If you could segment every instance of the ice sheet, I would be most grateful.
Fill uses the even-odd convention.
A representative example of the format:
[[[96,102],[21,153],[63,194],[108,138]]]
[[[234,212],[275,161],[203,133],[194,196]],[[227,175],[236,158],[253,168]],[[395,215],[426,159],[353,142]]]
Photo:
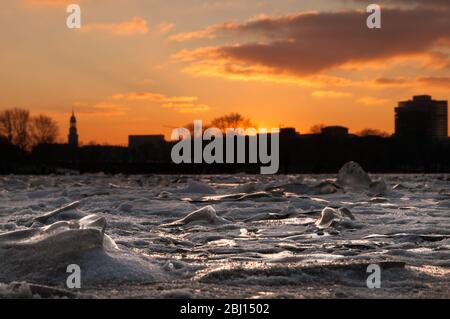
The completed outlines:
[[[237,175],[229,176],[133,176],[96,174],[73,176],[0,176],[0,233],[33,229],[33,221],[36,217],[79,200],[78,207],[61,213],[57,219],[44,221],[48,224],[61,221],[77,220],[89,214],[96,214],[106,220],[105,234],[117,244],[118,250],[111,250],[103,245],[87,248],[74,258],[61,255],[55,261],[50,258],[57,250],[51,248],[52,243],[43,246],[35,254],[21,255],[7,248],[0,248],[0,278],[4,292],[11,282],[21,281],[65,288],[66,265],[79,262],[82,269],[84,290],[95,295],[112,297],[111,290],[100,287],[114,286],[115,296],[163,297],[177,291],[193,297],[254,297],[264,292],[264,296],[281,297],[286,290],[291,297],[355,296],[350,291],[353,286],[356,296],[373,296],[366,286],[367,273],[364,268],[371,263],[400,263],[384,272],[386,289],[390,289],[387,296],[449,297],[450,237],[450,175],[395,175],[371,176],[372,180],[384,180],[388,191],[378,195],[364,190],[352,191],[335,184],[337,176],[316,175],[268,176]],[[315,225],[325,207],[336,211],[346,207],[356,219],[341,215],[324,229]],[[309,293],[303,289],[308,286],[315,287]],[[160,292],[155,294],[155,284]]]

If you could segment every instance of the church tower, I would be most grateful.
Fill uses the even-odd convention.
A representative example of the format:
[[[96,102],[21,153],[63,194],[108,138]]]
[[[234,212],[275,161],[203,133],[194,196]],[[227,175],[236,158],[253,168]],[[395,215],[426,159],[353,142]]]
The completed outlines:
[[[70,126],[68,138],[68,143],[69,145],[74,147],[78,147],[78,137],[76,123],[77,122],[76,119],[74,112],[72,110],[72,115],[70,119]]]

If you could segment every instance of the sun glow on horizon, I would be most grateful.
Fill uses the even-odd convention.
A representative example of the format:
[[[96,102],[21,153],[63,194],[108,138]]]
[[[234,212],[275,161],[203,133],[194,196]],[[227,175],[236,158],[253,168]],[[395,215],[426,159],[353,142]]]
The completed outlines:
[[[398,102],[422,94],[428,94],[437,99],[448,100],[450,89],[450,23],[448,17],[450,6],[441,3],[440,8],[420,2],[414,8],[396,0],[383,9],[383,27],[378,30],[370,30],[365,27],[366,7],[357,1],[320,1],[309,3],[280,0],[272,3],[259,0],[251,0],[247,3],[231,2],[226,6],[200,5],[192,0],[169,4],[163,1],[131,0],[127,2],[111,2],[107,9],[100,3],[88,0],[80,1],[83,25],[81,30],[68,30],[65,24],[67,1],[13,0],[3,4],[0,21],[2,36],[0,55],[2,96],[0,100],[0,111],[17,106],[29,110],[34,114],[47,114],[59,122],[61,142],[66,140],[71,109],[77,113],[80,139],[83,143],[127,145],[129,134],[163,134],[169,141],[173,127],[182,127],[198,119],[208,123],[219,117],[236,112],[249,119],[257,129],[292,127],[305,134],[315,125],[322,124],[347,126],[353,133],[369,128],[390,133],[394,132],[394,110]],[[420,19],[429,23],[418,23],[413,19]]]

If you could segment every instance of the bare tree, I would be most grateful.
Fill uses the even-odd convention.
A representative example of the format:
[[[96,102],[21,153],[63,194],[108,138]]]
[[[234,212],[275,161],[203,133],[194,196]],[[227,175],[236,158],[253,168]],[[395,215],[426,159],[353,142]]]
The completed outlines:
[[[250,119],[248,119],[237,113],[231,113],[231,114],[220,117],[213,120],[210,125],[211,127],[215,127],[220,129],[220,130],[224,131],[228,128],[240,128],[245,129],[255,126],[251,123]]]
[[[183,128],[187,129],[190,133],[193,138],[195,131],[194,123],[189,123],[185,125],[184,124]],[[211,126],[212,125],[203,123],[202,125],[202,129],[205,130],[211,127]]]
[[[13,134],[12,115],[12,111],[10,110],[6,110],[0,113],[0,136],[4,137],[10,143],[14,142],[13,141]]]
[[[4,111],[0,114],[0,130],[1,134],[5,136],[9,142],[16,145],[23,150],[26,150],[29,145],[29,139],[28,128],[30,120],[30,115],[28,110],[17,108]]]
[[[310,129],[310,133],[317,134],[321,133],[323,128],[327,126],[324,124],[317,124],[313,125]]]
[[[390,135],[389,133],[375,129],[366,128],[361,131],[356,133],[356,135],[363,136],[363,137],[368,136],[376,136],[385,137],[389,137]]]
[[[57,123],[51,118],[47,116],[43,115],[39,115],[32,118],[30,125],[30,135],[33,145],[44,144],[51,144],[56,142],[58,135],[58,131],[59,131]]]
[[[7,140],[8,140],[9,143],[12,143],[12,129],[11,122],[10,117],[11,119],[11,114],[9,110],[7,110],[0,113],[0,136]]]
[[[13,109],[13,118],[14,130],[16,138],[15,144],[20,148],[24,150],[29,146],[29,140],[28,127],[30,119],[30,115],[28,110],[20,109]]]
[[[36,117],[30,117],[30,114],[28,110],[18,108],[14,108],[0,112],[0,136],[3,136],[8,142],[17,146],[23,150],[30,150],[31,147],[37,144],[55,143],[58,136],[58,126],[54,120],[44,115],[39,115]]]

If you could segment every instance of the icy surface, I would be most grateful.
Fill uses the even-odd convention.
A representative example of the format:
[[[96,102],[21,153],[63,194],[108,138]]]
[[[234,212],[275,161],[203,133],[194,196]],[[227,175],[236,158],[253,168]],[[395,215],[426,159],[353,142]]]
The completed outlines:
[[[450,297],[450,175],[400,175],[366,176],[356,168],[359,178],[339,175],[345,185],[334,176],[297,175],[287,176],[254,176],[244,175],[222,176],[108,176],[103,174],[71,176],[0,176],[0,296],[33,296],[54,291],[49,286],[64,290],[67,276],[66,267],[70,264],[79,264],[82,270],[82,294],[107,297],[208,297],[244,297],[248,298],[283,297],[441,297]],[[374,263],[382,266],[382,289],[371,291],[366,286],[367,266]],[[373,181],[381,181],[382,185],[373,193]],[[54,296],[65,295],[59,290],[55,290]],[[58,210],[77,201],[75,206]],[[358,182],[358,189],[348,186]]]

